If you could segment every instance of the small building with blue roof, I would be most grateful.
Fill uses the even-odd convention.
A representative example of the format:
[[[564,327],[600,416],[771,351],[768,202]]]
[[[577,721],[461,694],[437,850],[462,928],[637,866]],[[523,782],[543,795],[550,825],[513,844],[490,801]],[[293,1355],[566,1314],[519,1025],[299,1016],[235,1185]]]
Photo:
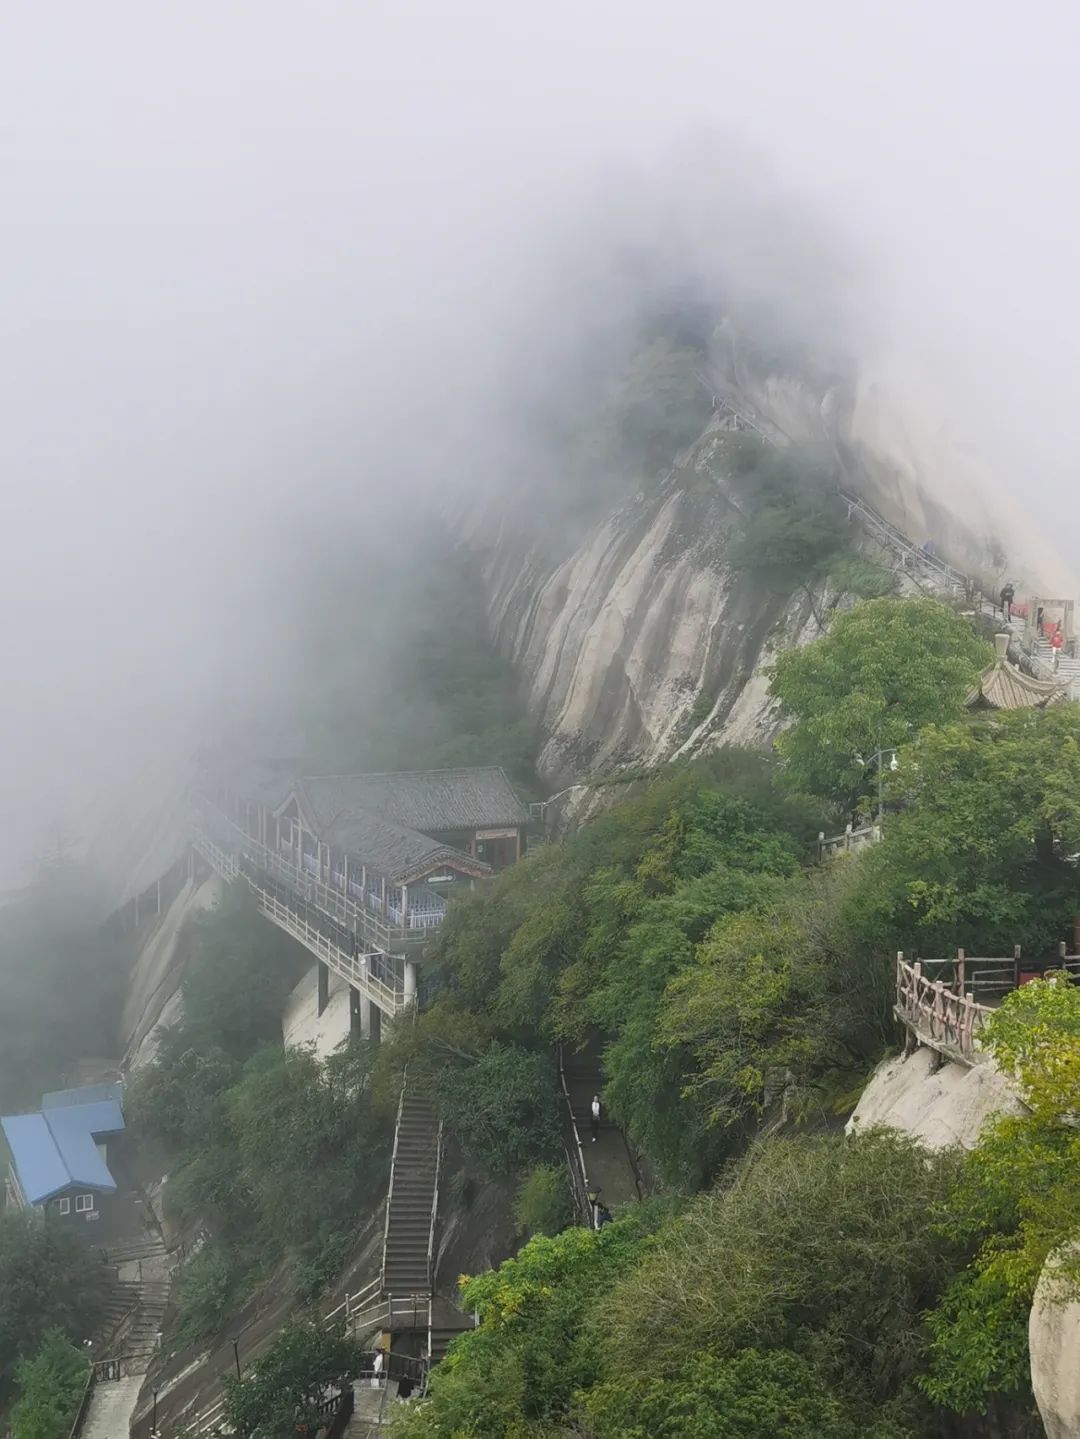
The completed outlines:
[[[124,1132],[121,1084],[115,1083],[54,1092],[44,1095],[39,1112],[0,1117],[0,1123],[10,1156],[7,1190],[9,1203],[34,1209],[100,1238],[115,1227],[110,1223],[119,1197],[118,1185],[109,1165],[108,1141]]]

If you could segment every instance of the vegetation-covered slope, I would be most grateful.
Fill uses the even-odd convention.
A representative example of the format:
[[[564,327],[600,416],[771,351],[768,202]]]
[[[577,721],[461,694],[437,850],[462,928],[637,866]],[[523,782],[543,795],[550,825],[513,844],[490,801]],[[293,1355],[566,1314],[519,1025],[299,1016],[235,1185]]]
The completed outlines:
[[[1076,1062],[1075,990],[1043,984],[1017,994],[1004,1007],[987,1040],[1034,1101],[1030,1118],[1002,1122],[968,1158],[932,1157],[893,1136],[842,1140],[833,1125],[892,1041],[892,957],[898,947],[922,953],[1052,951],[1080,905],[1074,794],[1080,792],[1080,714],[1072,707],[1007,716],[964,714],[961,699],[985,655],[963,618],[934,603],[877,599],[836,622],[829,636],[782,665],[778,685],[791,722],[782,762],[731,754],[659,778],[557,849],[543,850],[453,911],[437,944],[439,989],[410,1044],[415,1063],[452,1073],[474,1111],[537,1102],[535,1082],[513,1086],[506,1056],[542,1055],[598,1031],[605,1038],[606,1104],[664,1177],[673,1209],[616,1215],[614,1229],[535,1239],[516,1260],[464,1287],[483,1319],[433,1380],[431,1403],[403,1426],[409,1435],[833,1434],[1037,1434],[1026,1367],[1026,1316],[1043,1259],[1078,1228],[1060,1188],[1076,1180],[1069,1088],[1061,1080]],[[807,844],[816,819],[840,794],[852,805],[877,794],[876,768],[851,763],[879,734],[898,748],[898,770],[885,773],[885,839],[856,861],[819,868]],[[551,1157],[501,1152],[498,1133],[473,1156],[492,1167]],[[809,802],[792,787],[798,781],[818,792]],[[918,684],[902,681],[921,654]]]

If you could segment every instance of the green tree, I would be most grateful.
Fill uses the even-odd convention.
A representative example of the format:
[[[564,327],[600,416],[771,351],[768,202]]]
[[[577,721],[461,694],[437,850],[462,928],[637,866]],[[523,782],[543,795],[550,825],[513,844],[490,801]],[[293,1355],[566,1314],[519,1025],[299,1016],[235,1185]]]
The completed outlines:
[[[1033,953],[1045,953],[1070,932],[1073,917],[1080,907],[1080,875],[1071,857],[1080,849],[1080,713],[1073,705],[1000,714],[963,724],[928,728],[900,757],[899,769],[889,777],[889,794],[903,809],[890,817],[883,842],[859,858],[859,882],[852,898],[851,921],[868,945],[887,953],[900,949],[931,955],[946,954],[961,946],[971,953],[1008,955],[1018,942]]]
[[[558,1233],[570,1223],[572,1216],[572,1204],[565,1164],[537,1164],[528,1173],[518,1189],[514,1204],[514,1216],[519,1229],[530,1237],[536,1234],[553,1235]]]
[[[34,1355],[17,1363],[15,1374],[18,1397],[10,1414],[11,1430],[16,1439],[67,1439],[89,1378],[89,1365],[86,1353],[73,1345],[61,1329],[52,1329],[46,1332],[40,1346]]]
[[[725,1360],[705,1353],[693,1355],[676,1375],[660,1378],[641,1377],[603,1384],[585,1392],[582,1403],[584,1426],[589,1439],[862,1439],[885,1438],[886,1431],[876,1424],[868,1429],[862,1416],[851,1415],[815,1366],[797,1354],[779,1350],[762,1353],[748,1348]]]
[[[706,1352],[723,1360],[748,1348],[789,1350],[804,1357],[855,1411],[894,1419],[920,1405],[914,1386],[923,1340],[922,1313],[937,1298],[954,1267],[957,1254],[948,1238],[933,1233],[927,1218],[947,1195],[954,1163],[947,1157],[934,1160],[909,1140],[887,1131],[857,1138],[771,1138],[759,1142],[713,1191],[694,1200],[683,1216],[666,1226],[640,1261],[618,1279],[590,1318],[604,1371],[613,1383],[648,1373],[657,1378],[679,1375],[689,1353]]]
[[[893,965],[866,958],[841,912],[852,881],[846,869],[836,867],[792,879],[768,903],[721,917],[699,947],[695,963],[676,975],[666,990],[653,1044],[659,1049],[689,1049],[695,1063],[687,1087],[706,1105],[712,1121],[726,1127],[760,1118],[769,1106],[791,1117],[812,1112],[828,1118],[838,1093],[846,1096],[864,1076],[892,1033]]]
[[[49,1330],[58,1329],[79,1342],[90,1336],[104,1304],[104,1268],[89,1249],[68,1230],[48,1222],[32,1210],[6,1210],[0,1213],[0,1383],[10,1379],[17,1361],[35,1352]]]
[[[924,727],[961,718],[966,694],[990,656],[989,647],[975,635],[969,622],[941,603],[930,599],[879,598],[862,603],[835,618],[827,634],[813,644],[784,652],[775,664],[771,686],[786,718],[794,722],[777,742],[794,785],[848,805],[871,790],[873,774],[868,762],[874,752],[907,744]]]
[[[457,1338],[445,1360],[432,1372],[429,1403],[402,1417],[399,1432],[408,1439],[455,1439],[462,1435],[545,1435],[570,1412],[575,1391],[596,1381],[597,1347],[583,1327],[588,1308],[616,1275],[626,1270],[649,1243],[649,1234],[663,1215],[661,1209],[645,1207],[630,1218],[621,1219],[599,1231],[570,1227],[554,1238],[536,1237],[497,1269],[462,1282],[462,1305],[479,1313],[480,1327]]]
[[[284,1439],[306,1425],[313,1434],[320,1424],[317,1408],[327,1389],[347,1386],[360,1371],[363,1357],[359,1345],[345,1335],[343,1328],[326,1328],[319,1324],[293,1321],[280,1331],[272,1344],[239,1380],[229,1379],[226,1386],[226,1415],[229,1428],[246,1439]]]
[[[462,1145],[465,1152],[485,1165],[493,1175],[509,1172],[558,1153],[559,1135],[556,1106],[557,1086],[554,1061],[550,1054],[538,1054],[513,1045],[492,1044],[473,1062],[444,1068],[437,1085],[436,1101],[440,1116]]]
[[[340,1222],[363,1207],[378,1191],[385,1176],[386,1131],[373,1113],[370,1101],[370,1053],[367,1045],[359,1041],[347,1059],[323,1067],[308,1051],[262,1050],[247,1066],[242,1080],[228,1093],[229,1123],[243,1175],[244,1187],[254,1204],[259,1229],[283,1246],[302,1244],[330,1217]]]
[[[1080,1294],[1080,1260],[1073,1245],[1080,1233],[1074,1199],[1080,1185],[1080,1135],[1075,1124],[1080,1107],[1080,990],[1061,978],[1033,982],[1007,996],[983,1032],[982,1043],[1016,1083],[1026,1105],[1023,1112],[997,1118],[965,1158],[956,1183],[937,1219],[940,1232],[976,1250],[971,1264],[957,1274],[929,1318],[931,1339],[925,1389],[937,1402],[957,1410],[986,1410],[999,1395],[1013,1396],[1023,1405],[1030,1405],[1030,1371],[1027,1343],[1028,1318],[1035,1289],[1049,1260],[1049,1296],[1063,1301]]]

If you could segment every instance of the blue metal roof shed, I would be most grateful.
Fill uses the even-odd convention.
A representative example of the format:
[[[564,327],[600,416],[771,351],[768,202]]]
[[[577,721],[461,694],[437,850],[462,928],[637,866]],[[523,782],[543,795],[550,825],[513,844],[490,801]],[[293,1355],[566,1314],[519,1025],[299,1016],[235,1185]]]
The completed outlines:
[[[121,1132],[126,1128],[118,1097],[105,1097],[101,1086],[45,1096],[47,1103],[40,1113],[1,1117],[0,1121],[23,1195],[27,1203],[35,1206],[72,1187],[78,1186],[115,1193],[117,1186],[97,1146],[95,1136]]]

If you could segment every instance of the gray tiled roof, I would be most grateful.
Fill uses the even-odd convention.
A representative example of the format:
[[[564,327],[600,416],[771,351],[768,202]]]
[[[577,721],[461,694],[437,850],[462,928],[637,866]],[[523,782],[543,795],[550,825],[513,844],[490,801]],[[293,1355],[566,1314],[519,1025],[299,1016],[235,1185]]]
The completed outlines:
[[[994,709],[1009,710],[1044,706],[1068,699],[1068,683],[1041,679],[1028,675],[1004,658],[1000,658],[983,673],[966,698],[966,705],[971,708],[981,702]]]
[[[319,838],[332,845],[348,851],[396,883],[406,881],[413,875],[425,872],[443,862],[455,863],[474,873],[489,873],[489,867],[474,858],[368,810],[350,810],[321,828]]]
[[[374,811],[397,823],[426,834],[465,829],[513,827],[526,824],[529,817],[500,766],[314,777],[305,777],[304,788],[317,814],[338,814],[362,809]]]

